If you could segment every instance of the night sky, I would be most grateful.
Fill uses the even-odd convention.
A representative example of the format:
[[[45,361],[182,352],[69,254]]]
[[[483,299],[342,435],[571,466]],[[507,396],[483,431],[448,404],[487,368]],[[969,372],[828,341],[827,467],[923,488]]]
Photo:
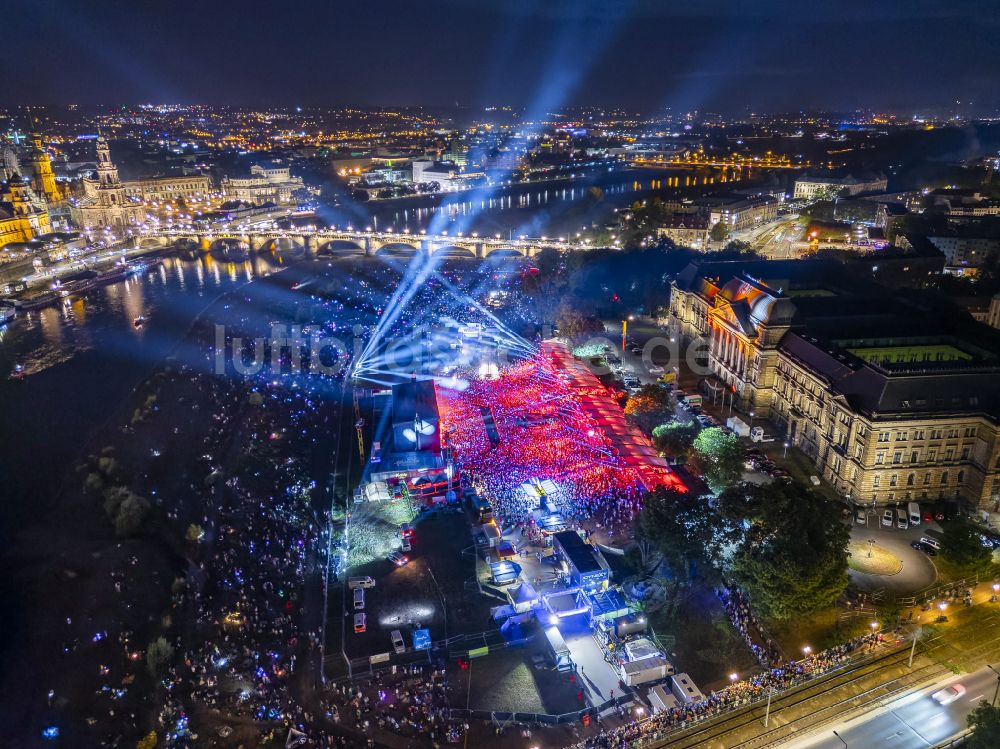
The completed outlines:
[[[507,104],[539,112],[570,104],[618,105],[652,110],[663,106],[714,111],[881,108],[905,109],[973,102],[975,110],[995,112],[1000,100],[1000,0],[601,0],[355,0],[165,0],[0,0],[3,46],[0,50],[0,98],[3,103],[107,103],[166,102],[266,105],[478,105]]]

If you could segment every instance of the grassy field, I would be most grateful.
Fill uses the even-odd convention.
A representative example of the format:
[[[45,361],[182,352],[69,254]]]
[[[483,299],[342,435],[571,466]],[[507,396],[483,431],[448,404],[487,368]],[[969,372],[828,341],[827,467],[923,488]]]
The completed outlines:
[[[838,618],[839,610],[831,607],[808,617],[797,617],[789,622],[767,621],[762,623],[782,650],[787,659],[796,659],[802,657],[803,647],[808,646],[815,652],[840,644],[854,637],[869,631],[871,619],[866,617],[856,617],[844,620]]]
[[[649,614],[650,622],[657,636],[662,640],[673,637],[674,641],[670,657],[677,672],[687,672],[704,692],[728,684],[728,675],[733,672],[748,674],[758,670],[758,666],[741,636],[732,626],[719,600],[710,589],[698,588],[691,591],[671,609],[665,606]]]

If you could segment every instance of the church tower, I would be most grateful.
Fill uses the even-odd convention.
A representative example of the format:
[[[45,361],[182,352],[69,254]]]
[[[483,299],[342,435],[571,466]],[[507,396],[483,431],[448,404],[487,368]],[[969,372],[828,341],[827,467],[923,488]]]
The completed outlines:
[[[111,158],[108,145],[102,134],[98,139],[96,148],[97,154],[97,194],[100,207],[108,208],[120,207],[126,203],[124,188],[120,181],[118,170]]]
[[[56,181],[51,162],[51,158],[43,146],[41,135],[36,132],[32,134],[33,147],[31,152],[29,161],[32,173],[32,181],[35,192],[42,196],[49,203],[56,203],[63,199],[64,195]]]
[[[10,178],[0,198],[0,246],[15,242],[26,242],[40,235],[50,233],[51,227],[48,212],[38,206],[38,199],[27,182],[23,181],[19,174],[14,173]]]

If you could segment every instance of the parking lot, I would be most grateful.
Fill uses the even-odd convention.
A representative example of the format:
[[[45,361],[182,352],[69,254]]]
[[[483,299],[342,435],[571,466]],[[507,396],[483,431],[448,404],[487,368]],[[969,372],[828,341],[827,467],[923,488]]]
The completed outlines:
[[[851,580],[859,589],[870,591],[882,589],[895,594],[910,593],[932,585],[937,578],[937,571],[931,558],[925,553],[911,547],[911,543],[927,535],[928,529],[940,533],[941,527],[937,522],[923,523],[903,529],[897,528],[894,521],[893,527],[884,526],[880,520],[885,508],[863,509],[865,523],[858,523],[855,517],[851,531],[851,540],[858,542],[855,547],[863,552],[872,540],[877,546],[890,552],[902,562],[899,572],[887,575],[861,573],[855,569],[850,570]]]

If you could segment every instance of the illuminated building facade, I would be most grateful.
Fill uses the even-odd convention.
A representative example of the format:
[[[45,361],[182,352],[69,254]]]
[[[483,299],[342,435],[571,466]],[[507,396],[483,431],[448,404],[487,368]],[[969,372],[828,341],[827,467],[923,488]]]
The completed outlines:
[[[53,204],[60,202],[67,196],[67,191],[57,183],[53,170],[50,156],[45,149],[41,137],[38,133],[33,133],[32,138],[32,148],[30,153],[29,162],[31,169],[31,178],[34,191],[48,203]]]
[[[996,353],[934,326],[933,322],[892,312],[892,299],[843,298],[835,294],[796,297],[785,294],[780,288],[742,274],[723,280],[709,266],[704,273],[690,267],[673,282],[668,326],[672,333],[707,346],[708,379],[722,384],[738,409],[770,422],[782,439],[800,448],[813,461],[818,474],[843,495],[864,503],[884,504],[891,501],[963,500],[976,507],[992,509],[1000,496],[1000,394],[994,384],[1000,373],[1000,358]]]
[[[72,220],[84,230],[93,230],[106,228],[119,229],[140,224],[144,217],[144,210],[141,204],[128,196],[120,179],[117,168],[111,160],[108,144],[102,135],[97,141],[97,166],[96,179],[84,179],[84,197],[72,202],[70,211]]]
[[[19,242],[26,242],[52,231],[48,211],[41,207],[39,199],[35,196],[29,183],[24,181],[18,174],[14,174],[4,187],[0,200],[0,247]]]
[[[146,202],[162,202],[182,199],[186,200],[196,198],[200,199],[206,197],[209,193],[211,185],[209,177],[205,175],[184,175],[182,176],[168,176],[134,180],[126,180],[123,184],[126,196]]]

